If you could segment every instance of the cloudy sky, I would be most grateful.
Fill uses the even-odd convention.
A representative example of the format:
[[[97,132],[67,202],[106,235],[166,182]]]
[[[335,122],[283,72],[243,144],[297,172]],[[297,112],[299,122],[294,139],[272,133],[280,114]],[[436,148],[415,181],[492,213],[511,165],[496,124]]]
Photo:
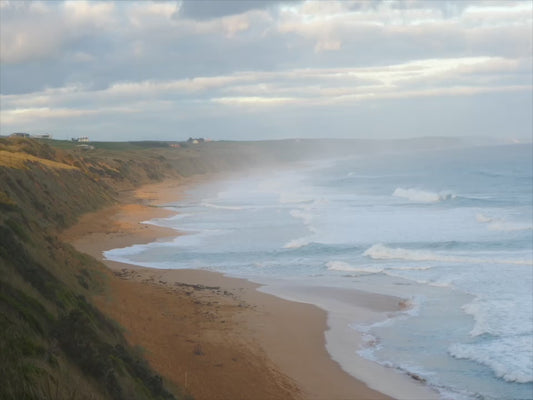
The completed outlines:
[[[0,1],[0,134],[16,132],[49,133],[60,139],[86,135],[95,140],[137,140],[144,139],[177,140],[200,136],[216,139],[252,139],[310,137],[394,138],[449,135],[490,136],[508,139],[532,140],[532,40],[533,1],[362,0],[358,1],[228,1]]]

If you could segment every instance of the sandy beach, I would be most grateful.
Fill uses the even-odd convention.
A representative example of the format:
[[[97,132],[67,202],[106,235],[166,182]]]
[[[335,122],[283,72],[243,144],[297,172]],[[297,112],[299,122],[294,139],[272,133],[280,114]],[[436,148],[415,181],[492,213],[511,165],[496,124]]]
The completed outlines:
[[[77,225],[64,232],[62,237],[81,251],[103,261],[113,273],[106,292],[95,298],[96,305],[120,324],[131,344],[139,346],[152,366],[169,381],[185,388],[197,399],[390,399],[386,395],[371,389],[341,369],[327,352],[324,333],[328,329],[327,314],[317,307],[307,304],[291,302],[257,291],[258,285],[241,279],[229,278],[214,272],[194,270],[162,270],[145,268],[104,260],[101,252],[111,249],[173,237],[180,234],[174,230],[141,223],[146,220],[172,215],[172,211],[156,206],[178,200],[186,187],[197,181],[182,179],[147,185],[134,191],[122,194],[118,205],[82,217]],[[379,304],[379,300],[372,298],[376,305],[395,312],[402,304]],[[406,384],[419,389],[418,398],[426,393],[421,385],[402,377]]]

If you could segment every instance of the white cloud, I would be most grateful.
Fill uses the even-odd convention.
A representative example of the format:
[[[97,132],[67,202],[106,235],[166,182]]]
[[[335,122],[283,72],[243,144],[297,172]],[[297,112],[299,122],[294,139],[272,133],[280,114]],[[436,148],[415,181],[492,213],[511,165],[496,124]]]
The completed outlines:
[[[382,40],[388,40],[392,43],[398,43],[409,40],[415,42],[422,50],[437,45],[443,48],[447,47],[446,40],[451,36],[463,41],[462,48],[477,49],[483,40],[492,43],[493,49],[505,52],[507,44],[512,44],[514,39],[508,31],[503,33],[502,29],[518,30],[522,36],[521,43],[527,42],[531,46],[533,4],[529,2],[512,1],[503,3],[487,3],[491,6],[465,3],[464,8],[449,15],[445,11],[445,5],[450,3],[438,1],[438,7],[430,2],[419,3],[413,2],[413,8],[407,3],[390,1],[386,2],[354,8],[352,2],[338,1],[307,1],[302,3],[281,8],[277,30],[283,34],[296,34],[315,42],[314,47],[316,52],[327,50],[339,50],[346,42],[367,43],[366,50],[371,49],[373,40],[378,45],[383,45]],[[499,41],[491,40],[491,36],[499,36]]]
[[[337,1],[312,1],[279,3],[212,3],[216,8],[203,9],[201,4],[188,3],[189,12],[180,12],[180,3],[173,1],[43,1],[25,2],[1,0],[0,49],[2,94],[0,98],[1,127],[52,121],[74,121],[78,118],[96,123],[98,116],[111,116],[111,109],[119,117],[134,110],[136,117],[174,119],[180,116],[208,120],[210,116],[231,115],[233,108],[240,119],[244,107],[260,114],[264,108],[272,118],[286,110],[302,110],[302,115],[360,107],[367,103],[382,104],[391,99],[408,104],[413,99],[465,98],[482,94],[517,94],[516,99],[530,92],[532,87],[533,3],[525,1]],[[524,118],[516,123],[528,124]]]
[[[113,2],[98,2],[94,3],[84,0],[70,0],[63,3],[62,11],[62,19],[66,25],[76,29],[82,29],[86,28],[91,29],[108,29],[117,23],[114,15],[115,11],[115,6]]]
[[[315,52],[320,53],[318,52],[327,51],[335,51],[340,49],[341,47],[341,41],[337,40],[320,40],[316,43],[315,48]]]
[[[239,97],[223,97],[215,98],[211,99],[212,102],[226,105],[247,106],[276,106],[299,102],[298,99],[287,97],[271,97],[249,96],[241,96]]]
[[[251,10],[240,14],[221,17],[216,19],[198,20],[200,21],[184,19],[179,20],[182,25],[188,34],[195,35],[206,35],[213,34],[218,35],[220,34],[229,39],[233,38],[238,34],[248,31],[255,26],[265,26],[272,23],[272,18],[268,11],[261,10]]]
[[[245,73],[233,75],[210,77],[198,77],[190,79],[179,80],[161,81],[125,82],[117,83],[102,92],[107,96],[155,96],[167,93],[189,93],[202,92],[210,89],[214,89],[240,82],[244,82],[253,80],[253,74]]]
[[[126,15],[125,22],[126,23],[136,30],[140,29],[142,30],[157,27],[158,25],[169,26],[173,26],[173,16],[179,8],[177,3],[171,2],[159,3],[142,1],[140,2],[127,3],[122,6]]]
[[[132,105],[126,106],[105,107],[91,108],[67,108],[59,107],[55,108],[45,107],[21,108],[0,111],[3,123],[7,125],[17,125],[46,121],[68,119],[74,119],[79,117],[105,115],[106,114],[131,114],[140,112],[140,108]]]
[[[41,59],[59,55],[65,45],[87,34],[99,34],[117,25],[114,16],[114,3],[90,3],[86,1],[69,1],[64,3],[48,2],[40,2],[20,3],[16,2],[8,3],[4,7],[1,14],[0,59],[2,63],[10,64]]]
[[[461,21],[467,25],[476,26],[487,26],[491,27],[508,26],[521,26],[531,24],[533,19],[532,6],[531,2],[525,1],[519,2],[505,2],[500,4],[494,3],[488,5],[480,3],[468,6],[464,11],[461,17]]]
[[[87,110],[74,109],[56,108],[41,107],[39,108],[22,108],[10,110],[2,110],[1,113],[2,119],[4,124],[24,124],[32,121],[44,119],[58,119],[78,117],[95,113]]]
[[[247,16],[242,15],[233,16],[227,17],[222,20],[222,25],[225,32],[228,37],[232,37],[239,32],[248,30],[250,27],[250,22]]]
[[[366,99],[406,99],[418,97],[467,96],[482,93],[532,90],[531,82],[509,84],[507,80],[500,81],[502,76],[520,75],[529,68],[528,62],[492,57],[472,57],[448,59],[428,59],[378,67],[307,69],[298,69],[276,72],[266,72],[248,71],[219,76],[164,81],[122,82],[101,90],[91,90],[82,86],[72,86],[23,95],[4,95],[0,97],[2,107],[1,114],[4,122],[13,122],[18,118],[59,118],[102,113],[117,110],[122,113],[134,110],[146,112],[136,107],[139,102],[160,102],[168,104],[214,103],[235,106],[271,107],[293,104],[316,107],[338,104],[355,104]]]

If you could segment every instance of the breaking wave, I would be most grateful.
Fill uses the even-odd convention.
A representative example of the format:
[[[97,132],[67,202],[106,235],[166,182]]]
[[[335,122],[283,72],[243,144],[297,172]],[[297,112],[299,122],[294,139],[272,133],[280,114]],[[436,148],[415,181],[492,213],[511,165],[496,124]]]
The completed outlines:
[[[454,194],[446,192],[439,192],[439,193],[409,188],[410,189],[400,188],[396,188],[394,192],[393,191],[393,196],[406,199],[410,201],[424,203],[433,203],[453,199],[456,197]]]
[[[283,246],[283,248],[288,249],[296,249],[307,246],[311,243],[309,239],[310,238],[303,237],[305,238],[300,238],[289,241],[288,243]]]
[[[329,261],[326,265],[329,271],[335,271],[355,272],[374,273],[379,273],[383,272],[387,273],[396,270],[400,271],[404,271],[413,270],[411,271],[427,270],[432,267],[426,266],[402,266],[394,267],[386,266],[388,267],[370,266],[354,266],[348,263],[341,261]]]
[[[480,258],[445,255],[423,250],[415,250],[400,248],[391,248],[381,244],[375,244],[365,251],[363,255],[376,260],[394,260],[417,261],[432,261],[439,262],[462,263],[477,263],[500,264],[527,265],[533,265],[533,260],[512,260],[489,258]]]
[[[377,267],[355,267],[345,262],[341,261],[331,261],[326,264],[328,270],[333,271],[355,272],[374,273],[378,273],[383,272],[383,268]]]
[[[533,225],[527,223],[513,222],[508,222],[503,219],[499,218],[493,218],[480,213],[475,215],[478,223],[486,224],[488,230],[495,231],[511,232],[516,231],[522,231],[533,230]]]
[[[466,344],[452,344],[448,350],[449,354],[458,359],[469,359],[490,367],[496,376],[509,382],[526,383],[533,382],[533,352],[532,348],[533,340],[530,336],[514,336],[516,337],[496,338],[478,343]]]
[[[290,215],[295,218],[300,219],[307,225],[310,225],[313,219],[313,215],[300,209],[295,209],[290,211]]]
[[[232,210],[244,210],[249,208],[250,207],[238,206],[226,206],[214,204],[207,202],[203,202],[200,204],[204,207],[217,209]]]

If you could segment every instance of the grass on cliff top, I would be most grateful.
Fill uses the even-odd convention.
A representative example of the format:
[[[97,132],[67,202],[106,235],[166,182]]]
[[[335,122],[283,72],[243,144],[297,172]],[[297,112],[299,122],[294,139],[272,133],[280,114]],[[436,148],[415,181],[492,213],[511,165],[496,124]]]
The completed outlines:
[[[28,163],[35,162],[43,165],[50,168],[57,169],[76,169],[75,167],[62,163],[46,159],[22,152],[12,152],[8,151],[0,150],[0,166],[12,168],[28,168]]]
[[[124,142],[105,142],[98,141],[86,143],[96,148],[94,149],[111,150],[118,151],[139,150],[153,148],[168,148],[170,143],[176,143],[178,142],[155,141],[146,141]],[[85,144],[76,142],[63,140],[47,140],[46,143],[55,148],[65,150],[72,150],[79,149],[80,144]]]

